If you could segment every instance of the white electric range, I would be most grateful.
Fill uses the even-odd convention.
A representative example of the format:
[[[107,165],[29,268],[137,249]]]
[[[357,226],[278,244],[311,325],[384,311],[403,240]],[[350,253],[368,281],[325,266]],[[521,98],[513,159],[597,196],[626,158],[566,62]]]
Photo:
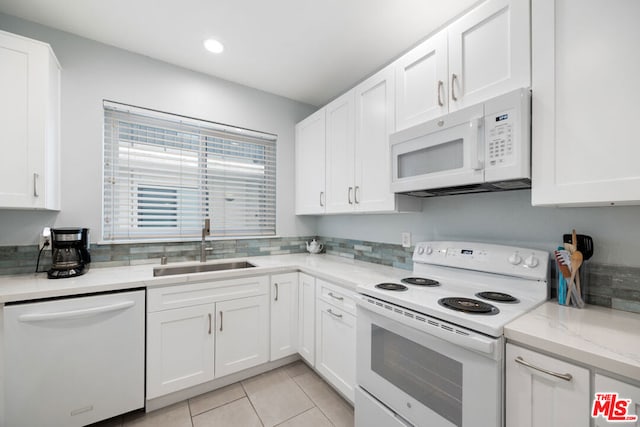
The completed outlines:
[[[408,278],[392,283],[373,283],[359,286],[357,330],[357,364],[356,426],[474,426],[501,427],[503,422],[504,325],[542,303],[548,298],[548,268],[549,256],[547,252],[517,247],[467,242],[423,242],[416,245],[413,256],[414,268]]]

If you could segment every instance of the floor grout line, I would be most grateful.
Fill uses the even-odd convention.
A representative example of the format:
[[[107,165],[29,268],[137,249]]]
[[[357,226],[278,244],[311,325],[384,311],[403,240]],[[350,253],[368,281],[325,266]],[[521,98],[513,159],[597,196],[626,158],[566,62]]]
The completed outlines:
[[[302,391],[322,414],[329,422],[331,425],[335,427],[335,425],[331,419],[322,409],[316,402],[304,389],[296,380],[292,378],[294,381]],[[313,371],[308,373],[302,374],[305,375],[309,374],[311,375],[315,374]],[[323,379],[320,380],[324,381]],[[303,375],[298,375],[301,376]]]
[[[265,425],[264,421],[263,421],[255,407],[242,381],[241,380],[240,384],[244,391],[248,401],[257,417],[261,425],[264,427]]]

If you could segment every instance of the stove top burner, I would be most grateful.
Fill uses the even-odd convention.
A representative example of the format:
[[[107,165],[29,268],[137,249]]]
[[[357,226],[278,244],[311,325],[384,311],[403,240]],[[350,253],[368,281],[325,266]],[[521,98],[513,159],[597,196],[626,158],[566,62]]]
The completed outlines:
[[[448,298],[442,298],[437,301],[440,305],[450,309],[464,312],[472,314],[477,314],[494,315],[500,312],[497,307],[478,300],[460,297],[450,297]]]
[[[375,285],[375,287],[380,289],[392,291],[406,291],[408,288],[405,286],[400,284],[394,283],[383,283]]]
[[[401,279],[401,282],[407,284],[412,285],[425,286],[430,287],[439,286],[440,284],[438,281],[431,279],[419,277],[408,277],[410,278],[405,278]]]
[[[492,301],[500,302],[505,303],[519,303],[519,300],[513,296],[505,293],[493,291],[488,291],[482,292],[475,294],[477,297]]]

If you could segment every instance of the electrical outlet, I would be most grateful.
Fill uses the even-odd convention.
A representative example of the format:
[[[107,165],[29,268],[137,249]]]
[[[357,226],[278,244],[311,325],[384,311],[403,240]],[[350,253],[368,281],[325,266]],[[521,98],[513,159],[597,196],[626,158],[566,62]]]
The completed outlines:
[[[402,247],[409,248],[407,247],[411,247],[411,233],[409,232],[402,232]]]
[[[45,227],[39,237],[39,249],[47,248],[50,249],[51,239],[50,227]]]

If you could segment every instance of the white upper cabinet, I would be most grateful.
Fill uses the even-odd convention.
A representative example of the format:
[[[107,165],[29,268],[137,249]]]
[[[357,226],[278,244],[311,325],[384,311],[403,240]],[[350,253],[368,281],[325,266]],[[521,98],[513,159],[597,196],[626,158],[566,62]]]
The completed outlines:
[[[394,68],[389,66],[357,86],[355,90],[355,175],[353,194],[353,206],[356,211],[370,212],[417,211],[421,209],[421,200],[401,195],[395,195],[390,188],[391,177],[389,136],[395,129],[395,101]]]
[[[321,109],[296,125],[295,134],[295,202],[296,214],[324,214],[325,207],[325,109]]]
[[[421,210],[421,200],[392,193],[390,189],[390,158],[388,137],[395,127],[395,78],[392,67],[387,67],[329,104],[296,126],[296,214],[417,211]],[[317,168],[321,154],[325,169],[321,174]],[[318,177],[322,177],[322,183],[327,186],[320,188]],[[321,123],[326,126],[320,130]]]
[[[406,54],[395,62],[396,78],[396,97],[397,101],[396,112],[398,129],[404,129],[442,115],[448,112],[448,99],[447,32],[445,30],[430,38]]]
[[[454,111],[481,102],[501,94],[520,88],[530,86],[530,47],[529,0],[489,0],[468,13],[448,27],[450,105],[449,110]]]
[[[0,31],[0,148],[2,152],[0,159],[0,208],[11,209],[45,209],[60,210],[59,189],[59,178],[60,66],[49,45],[44,43]]]
[[[640,104],[636,98],[640,91],[640,57],[637,52],[640,35],[640,2],[633,0],[608,1],[600,0],[532,0],[532,204],[588,206],[616,204],[640,204],[640,145],[637,140],[636,122],[640,116]]]
[[[401,130],[459,109],[479,103],[510,91],[530,85],[530,43],[529,0],[488,0],[406,54],[394,63],[397,77],[397,130]]]
[[[325,107],[326,115],[326,213],[338,213],[353,210],[354,198],[355,129],[354,123],[354,91],[352,90],[333,101]]]

